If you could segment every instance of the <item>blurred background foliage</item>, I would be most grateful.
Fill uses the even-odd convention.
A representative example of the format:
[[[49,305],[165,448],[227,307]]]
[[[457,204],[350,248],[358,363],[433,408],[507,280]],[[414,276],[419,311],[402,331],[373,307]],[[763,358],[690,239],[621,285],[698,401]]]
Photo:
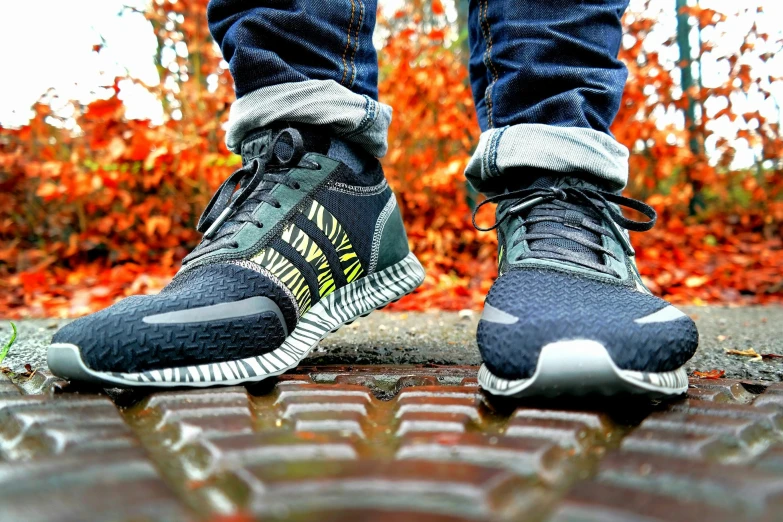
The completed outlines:
[[[7,316],[73,316],[99,309],[128,294],[158,291],[175,274],[181,258],[199,241],[194,223],[217,185],[237,167],[240,160],[225,149],[223,125],[233,98],[232,79],[206,28],[206,0],[156,0],[143,12],[157,40],[156,64],[160,82],[149,86],[133,78],[117,78],[102,98],[86,105],[70,101],[67,126],[61,111],[52,110],[53,91],[33,107],[34,116],[26,127],[0,129],[0,314]],[[783,301],[783,141],[775,88],[780,92],[781,78],[770,74],[770,62],[783,45],[781,33],[770,35],[758,28],[764,9],[750,1],[728,13],[680,0],[667,13],[653,0],[638,0],[628,12],[621,56],[630,71],[621,111],[612,129],[616,138],[631,149],[629,195],[645,200],[659,211],[659,224],[653,231],[634,236],[641,272],[652,290],[676,302],[766,303]],[[468,189],[462,173],[479,135],[467,75],[467,1],[417,0],[405,2],[396,14],[380,16],[375,41],[379,48],[381,100],[395,107],[388,154],[383,161],[391,183],[399,194],[412,246],[429,273],[419,292],[395,305],[397,309],[478,308],[496,273],[496,243],[493,234],[476,232],[470,223],[470,211],[479,196]],[[126,118],[121,92],[130,85],[143,88],[161,100],[164,124]],[[723,72],[706,83],[700,69],[705,56]],[[729,30],[739,45],[724,46]],[[479,215],[479,221],[491,221],[491,211]],[[656,46],[644,45],[655,36]]]

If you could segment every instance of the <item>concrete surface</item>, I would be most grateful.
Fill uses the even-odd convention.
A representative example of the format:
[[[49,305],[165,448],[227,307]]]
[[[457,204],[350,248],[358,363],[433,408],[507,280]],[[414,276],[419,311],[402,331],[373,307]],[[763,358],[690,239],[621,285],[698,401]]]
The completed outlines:
[[[378,312],[357,321],[325,339],[309,358],[312,364],[364,365],[377,364],[397,365],[412,364],[462,365],[479,365],[480,361],[474,337],[479,314],[475,312],[455,313],[451,312],[397,313]],[[683,307],[697,322],[701,336],[700,349],[688,366],[689,371],[725,370],[727,378],[775,381],[783,381],[783,359],[772,359],[754,363],[750,358],[725,354],[726,349],[745,350],[752,347],[759,353],[773,353],[783,355],[783,307]],[[51,319],[18,321],[19,337],[3,364],[15,371],[22,371],[26,363],[34,368],[46,369],[46,346],[54,332],[68,321]],[[11,332],[7,320],[0,323],[0,341],[5,343]]]

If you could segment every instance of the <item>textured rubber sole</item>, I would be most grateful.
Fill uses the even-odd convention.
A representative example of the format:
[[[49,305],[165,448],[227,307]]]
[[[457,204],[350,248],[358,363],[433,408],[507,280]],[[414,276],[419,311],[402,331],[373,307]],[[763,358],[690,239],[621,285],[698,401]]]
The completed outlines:
[[[617,367],[604,346],[598,342],[590,340],[570,340],[552,343],[543,347],[533,376],[527,379],[509,380],[496,376],[483,364],[479,370],[478,381],[482,388],[494,395],[518,398],[596,395],[610,396],[621,395],[643,395],[652,398],[670,397],[684,394],[688,387],[687,373],[683,367],[669,372],[653,373],[624,370]]]
[[[411,252],[405,259],[392,266],[353,282],[327,296],[317,303],[301,317],[296,327],[279,348],[264,354],[239,360],[153,370],[135,373],[102,372],[90,369],[83,361],[78,346],[66,343],[51,344],[48,351],[48,366],[53,373],[66,379],[98,383],[115,387],[203,387],[215,385],[232,385],[260,381],[283,373],[297,366],[327,334],[356,319],[399,299],[416,289],[424,281],[424,269]]]

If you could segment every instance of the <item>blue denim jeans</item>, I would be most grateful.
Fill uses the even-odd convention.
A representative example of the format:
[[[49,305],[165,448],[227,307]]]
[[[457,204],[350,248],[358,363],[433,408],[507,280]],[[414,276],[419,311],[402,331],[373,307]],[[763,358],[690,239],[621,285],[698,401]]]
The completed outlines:
[[[477,189],[488,193],[528,172],[582,173],[608,188],[621,189],[627,181],[628,151],[610,135],[609,128],[618,110],[627,74],[625,67],[617,58],[622,35],[621,18],[629,0],[470,0],[470,79],[482,135],[465,174]],[[244,136],[253,129],[282,121],[315,124],[379,157],[385,153],[392,109],[378,100],[377,85],[378,72],[376,52],[372,42],[377,0],[210,0],[208,11],[209,28],[222,50],[235,81],[237,100],[232,106],[227,135],[228,147],[236,152]]]

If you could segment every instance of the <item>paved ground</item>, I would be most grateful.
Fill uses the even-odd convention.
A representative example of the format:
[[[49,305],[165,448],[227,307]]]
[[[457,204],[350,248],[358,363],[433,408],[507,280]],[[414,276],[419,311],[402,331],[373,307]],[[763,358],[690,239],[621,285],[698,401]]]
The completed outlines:
[[[548,520],[557,522],[652,521],[778,521],[783,513],[783,384],[777,362],[752,363],[723,355],[724,347],[781,353],[783,309],[735,309],[693,308],[702,332],[702,350],[693,366],[702,370],[720,367],[740,379],[693,380],[687,397],[668,403],[636,401],[505,402],[488,397],[476,386],[476,366],[431,364],[448,362],[475,363],[478,357],[471,339],[476,319],[451,314],[371,316],[344,330],[295,372],[255,386],[154,393],[81,387],[53,378],[43,366],[42,348],[55,329],[50,321],[24,322],[9,365],[17,369],[28,363],[39,369],[31,376],[0,374],[0,521],[208,521],[212,522],[283,521],[381,521]]]
[[[464,314],[440,312],[428,313],[377,313],[359,320],[326,339],[310,356],[312,364],[394,364],[479,365],[480,361],[474,337],[479,314],[469,312]],[[773,359],[757,362],[747,357],[726,355],[725,349],[746,350],[753,347],[758,353],[783,354],[783,307],[753,307],[737,308],[715,307],[685,307],[686,311],[697,321],[701,335],[700,350],[689,366],[689,371],[726,370],[726,378],[783,381],[783,359]],[[61,320],[19,321],[19,339],[3,364],[17,371],[23,370],[24,364],[45,370],[45,347],[58,327],[66,322]],[[4,341],[11,334],[7,321],[0,321],[0,341]]]

